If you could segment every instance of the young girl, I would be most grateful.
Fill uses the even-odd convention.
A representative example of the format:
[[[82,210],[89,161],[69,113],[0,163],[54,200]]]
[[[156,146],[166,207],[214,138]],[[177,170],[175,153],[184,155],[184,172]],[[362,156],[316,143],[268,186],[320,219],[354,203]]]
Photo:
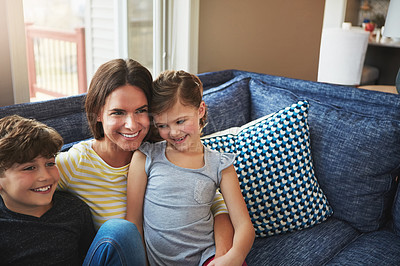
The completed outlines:
[[[160,136],[164,141],[152,144],[145,143],[134,153],[128,175],[127,202],[127,219],[135,223],[144,238],[150,265],[213,265],[218,263],[226,265],[241,265],[252,245],[255,233],[239,187],[238,179],[233,165],[234,155],[214,151],[203,146],[200,138],[202,129],[205,125],[207,107],[202,100],[202,85],[197,76],[181,71],[166,71],[155,80],[150,111],[154,117],[154,122]],[[215,254],[213,227],[213,219],[210,209],[216,187],[220,187],[225,200],[234,229],[233,246],[226,254],[212,260]]]

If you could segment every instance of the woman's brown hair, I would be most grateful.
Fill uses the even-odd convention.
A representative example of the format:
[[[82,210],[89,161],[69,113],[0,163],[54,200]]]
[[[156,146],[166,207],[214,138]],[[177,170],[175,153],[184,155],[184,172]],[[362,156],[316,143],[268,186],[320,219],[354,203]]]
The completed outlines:
[[[105,63],[98,68],[91,81],[85,101],[86,114],[90,129],[95,139],[102,139],[104,136],[103,126],[101,122],[97,121],[97,118],[102,108],[105,104],[107,97],[117,88],[128,84],[140,88],[144,93],[149,103],[151,101],[152,89],[152,76],[149,70],[133,59],[122,60],[124,59],[115,59]]]

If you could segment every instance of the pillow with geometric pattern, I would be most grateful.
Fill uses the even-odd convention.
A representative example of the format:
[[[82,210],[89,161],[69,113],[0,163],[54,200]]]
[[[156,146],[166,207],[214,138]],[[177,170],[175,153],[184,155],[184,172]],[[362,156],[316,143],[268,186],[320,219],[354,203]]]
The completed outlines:
[[[255,120],[241,127],[232,128],[203,137],[202,140],[204,145],[221,152],[229,152],[237,154],[234,164],[239,180],[243,197],[246,203],[257,237],[271,236],[295,230],[299,230],[307,228],[326,220],[333,212],[324,193],[320,187],[314,174],[310,145],[310,137],[307,117],[309,105],[307,101],[301,101],[280,111]]]

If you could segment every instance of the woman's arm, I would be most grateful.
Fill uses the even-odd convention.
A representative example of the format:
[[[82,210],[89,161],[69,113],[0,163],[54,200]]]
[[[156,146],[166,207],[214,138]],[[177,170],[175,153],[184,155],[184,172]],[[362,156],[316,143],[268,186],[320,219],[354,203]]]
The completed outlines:
[[[228,213],[220,213],[222,214],[217,214],[214,218],[214,234],[216,250],[215,258],[217,258],[225,254],[231,249],[233,241],[234,230]]]
[[[144,245],[143,224],[143,205],[145,192],[147,184],[147,175],[145,171],[145,167],[146,157],[142,152],[137,151],[133,154],[129,169],[127,181],[127,208],[126,219],[136,225],[142,237]]]
[[[227,253],[231,249],[233,241],[233,226],[229,217],[228,211],[222,195],[218,189],[215,194],[211,208],[214,218],[214,238],[216,250],[215,258],[219,257]]]
[[[214,265],[220,263],[228,265],[242,265],[246,257],[252,246],[255,237],[255,233],[248,211],[241,192],[236,172],[232,164],[231,166],[222,171],[222,178],[220,186],[225,202],[228,208],[230,218],[232,222],[234,229],[233,246],[225,255],[212,261],[209,265]]]

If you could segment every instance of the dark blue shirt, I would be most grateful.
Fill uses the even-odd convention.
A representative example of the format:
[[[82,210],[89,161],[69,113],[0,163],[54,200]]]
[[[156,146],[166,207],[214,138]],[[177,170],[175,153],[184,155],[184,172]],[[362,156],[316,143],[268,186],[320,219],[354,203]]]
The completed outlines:
[[[85,257],[87,251],[95,235],[94,227],[91,214],[87,205],[75,196],[67,192],[56,191],[53,197],[53,204],[52,208],[39,218],[32,216],[13,212],[6,207],[0,196],[0,265],[81,265]]]

